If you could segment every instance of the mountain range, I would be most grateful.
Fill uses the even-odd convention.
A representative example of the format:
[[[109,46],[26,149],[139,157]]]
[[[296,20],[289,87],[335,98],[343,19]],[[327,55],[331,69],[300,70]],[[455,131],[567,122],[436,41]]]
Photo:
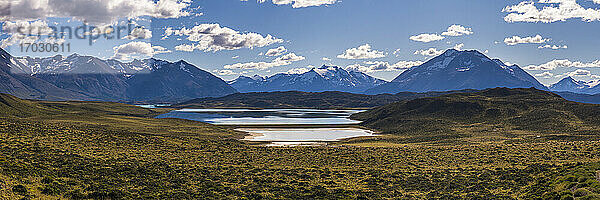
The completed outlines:
[[[281,73],[268,77],[254,76],[252,77],[242,76],[228,83],[239,92],[262,92],[285,91],[322,92],[325,91],[337,91],[359,93],[387,82],[383,80],[378,79],[361,72],[353,71],[348,71],[340,67],[334,66],[324,66],[318,68],[314,68],[305,73],[297,74]]]
[[[65,57],[60,55],[46,58],[33,58],[29,57],[15,58],[0,48],[0,92],[11,94],[21,98],[51,100],[91,100],[133,102],[170,102],[183,101],[196,98],[223,96],[238,92],[223,80],[184,61],[172,62],[154,59],[136,60],[126,63],[111,59],[105,60],[90,56],[83,56],[75,54]]]
[[[451,49],[421,65],[406,70],[390,82],[375,78],[364,73],[335,66],[321,66],[300,74],[282,73],[268,77],[254,76],[242,76],[232,81],[226,82],[210,73],[184,61],[172,62],[155,59],[134,60],[130,62],[123,62],[112,59],[103,59],[75,54],[66,57],[60,55],[46,58],[14,57],[0,48],[0,93],[7,93],[22,98],[48,100],[89,100],[126,102],[171,103],[209,97],[220,97],[235,93],[292,91],[311,92],[337,91],[361,94],[396,94],[400,92],[409,92],[424,93],[434,91],[455,91],[469,89],[479,90],[498,87],[517,88],[533,88],[554,91],[571,100],[578,101],[581,94],[600,94],[599,82],[584,82],[568,77],[549,87],[543,85],[517,65],[508,65],[498,59],[492,59],[475,50],[461,51]],[[596,96],[585,96],[585,102],[596,102]]]
[[[551,91],[560,92],[568,92],[586,94],[596,94],[600,93],[600,86],[598,86],[599,81],[588,81],[590,82],[576,80],[569,76],[550,86],[549,88]]]

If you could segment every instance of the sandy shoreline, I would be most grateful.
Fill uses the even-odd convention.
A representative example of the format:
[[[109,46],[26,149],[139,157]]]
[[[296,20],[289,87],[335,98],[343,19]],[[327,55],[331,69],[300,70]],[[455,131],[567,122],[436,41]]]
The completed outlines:
[[[299,130],[304,129],[302,128],[239,128],[234,130],[247,133],[247,135],[241,140],[250,141],[254,141],[260,137],[264,137],[266,136],[264,132],[283,131],[295,130]],[[374,136],[375,132],[368,130],[356,128],[304,128],[306,130],[321,130],[325,129],[328,131],[337,131],[360,130],[371,135],[358,135],[355,137],[370,136]],[[338,141],[344,139],[353,138],[351,137],[345,137],[341,138],[333,139],[328,139],[327,141],[331,140],[332,141]],[[306,142],[308,141],[299,140],[297,141],[292,140],[286,142]]]

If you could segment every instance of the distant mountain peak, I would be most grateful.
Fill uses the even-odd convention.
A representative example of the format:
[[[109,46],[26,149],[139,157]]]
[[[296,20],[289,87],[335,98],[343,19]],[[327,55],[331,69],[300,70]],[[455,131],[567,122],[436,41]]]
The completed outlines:
[[[241,92],[260,92],[283,91],[298,91],[311,92],[332,91],[361,92],[372,87],[385,83],[385,81],[381,80],[360,72],[349,72],[338,66],[333,66],[323,65],[323,66],[313,68],[306,72],[301,74],[292,74],[282,73],[267,77],[245,77],[241,76],[237,79],[229,82],[234,88]]]
[[[455,49],[448,49],[442,54],[440,55],[443,56],[452,56],[456,53],[461,52]]]
[[[444,53],[429,60],[421,65],[413,67],[403,72],[390,83],[379,86],[368,91],[369,94],[387,93],[408,92],[451,91],[449,90],[478,89],[483,89],[500,87],[517,88],[527,88],[534,87],[540,89],[548,89],[539,82],[539,81],[516,65],[508,67],[500,60],[496,59],[494,60],[476,50],[467,50],[461,51],[454,49],[448,49]]]
[[[550,90],[558,92],[564,92],[585,93],[589,93],[586,91],[590,89],[595,85],[591,85],[595,83],[596,82],[588,82],[575,80],[573,77],[569,76],[562,79],[558,82],[550,86]]]

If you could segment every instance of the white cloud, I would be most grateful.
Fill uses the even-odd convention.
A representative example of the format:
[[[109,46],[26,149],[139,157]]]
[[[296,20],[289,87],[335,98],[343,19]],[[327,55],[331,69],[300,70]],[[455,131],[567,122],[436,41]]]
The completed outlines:
[[[238,73],[236,73],[231,70],[217,70],[218,75],[223,76],[228,76],[235,75]]]
[[[37,21],[30,21],[32,22],[25,21],[5,22],[2,27],[2,33],[9,34],[33,35],[49,35],[55,32],[45,21],[39,20],[35,20]]]
[[[387,62],[379,61],[369,61],[371,62],[365,62],[365,64],[369,66],[364,66],[360,64],[356,64],[350,65],[346,67],[347,70],[364,72],[365,73],[370,73],[378,71],[395,71],[409,69],[409,68],[423,64],[423,62],[421,61],[400,61],[394,64],[391,64]]]
[[[292,4],[293,9],[294,8],[300,8],[317,6],[334,4],[338,1],[336,0],[272,0],[272,3],[278,5],[287,5]],[[263,3],[268,0],[256,0],[260,3]],[[240,0],[243,1],[248,1],[246,0]]]
[[[272,49],[269,49],[264,55],[273,57],[275,56],[279,56],[288,51],[287,50],[285,47],[281,46],[280,47]]]
[[[569,77],[586,77],[597,78],[600,76],[592,74],[591,71],[582,69],[577,69],[574,71],[568,72],[562,73],[564,74],[555,75],[554,77],[558,78]]]
[[[461,44],[457,44],[452,48],[459,51],[462,51],[463,46],[464,48],[464,43],[459,43]]]
[[[152,44],[144,42],[130,42],[113,48],[114,52],[113,58],[121,60],[129,60],[133,58],[144,57],[151,57],[157,54],[163,53],[167,53],[172,52],[160,46],[152,46]]]
[[[540,0],[536,3],[532,1],[523,1],[516,5],[506,7],[501,11],[509,13],[504,19],[505,21],[510,23],[517,22],[536,22],[549,23],[571,19],[579,18],[583,21],[590,22],[600,20],[600,10],[591,8],[585,8],[578,4],[576,0]],[[600,0],[594,0],[594,3],[600,3]],[[537,6],[543,6],[539,10]]]
[[[401,49],[397,49],[393,52],[393,56],[394,54],[397,58],[398,57],[401,51]]]
[[[569,47],[566,45],[561,45],[563,46],[557,45],[552,45],[546,44],[548,45],[539,46],[538,49],[550,49],[555,50],[562,49],[566,49]]]
[[[235,30],[226,27],[222,27],[218,24],[200,24],[190,29],[186,28],[183,28],[179,30],[175,30],[171,28],[167,28],[165,32],[164,39],[172,35],[187,36],[187,39],[195,43],[176,46],[176,50],[181,51],[188,51],[201,50],[208,52],[212,51],[214,52],[224,50],[234,50],[244,48],[264,47],[276,43],[281,43],[284,41],[270,35],[264,36],[257,33],[241,33]]]
[[[442,50],[438,50],[435,48],[428,48],[430,49],[422,50],[418,50],[413,53],[416,55],[421,55],[430,57],[435,56],[441,55],[441,54],[445,52]]]
[[[39,40],[39,37],[35,36],[29,36],[18,34],[14,34],[0,41],[0,48],[4,48],[17,44],[29,43],[33,43]]]
[[[29,43],[40,41],[42,36],[48,36],[44,41],[56,40],[56,31],[48,25],[45,21],[40,20],[30,21],[18,21],[12,22],[8,21],[3,23],[0,35],[4,34],[8,36],[8,37],[0,41],[0,48],[5,48],[16,44]]]
[[[305,57],[296,55],[295,53],[291,53],[284,55],[275,59],[274,62],[295,62],[303,60],[305,60]]]
[[[291,69],[286,72],[288,74],[303,74],[311,70],[312,68],[313,67],[308,67],[306,68],[295,68]]]
[[[535,43],[537,44],[544,43],[550,40],[550,39],[543,38],[541,35],[537,35],[532,37],[525,37],[523,38],[519,36],[514,36],[509,38],[505,38],[504,43],[508,45],[526,44]]]
[[[225,69],[254,69],[263,70],[275,67],[289,65],[293,62],[295,62],[300,61],[305,59],[305,57],[296,55],[295,53],[290,53],[283,56],[277,58],[270,62],[258,62],[238,63],[224,66]]]
[[[4,1],[4,5],[0,5],[0,20],[5,21],[28,20],[44,19],[52,17],[61,18],[71,18],[95,24],[108,24],[113,23],[120,19],[126,18],[130,19],[147,16],[158,18],[177,18],[191,15],[186,10],[191,3],[191,0],[159,0],[155,2],[154,0],[10,0]]]
[[[137,27],[133,29],[129,35],[124,37],[123,39],[127,39],[131,40],[138,39],[148,39],[152,37],[152,31],[143,27]]]
[[[566,60],[568,59],[564,59],[562,60],[553,60],[549,62],[539,65],[530,65],[525,67],[525,69],[530,70],[553,70],[557,68],[568,68],[572,67],[577,68],[593,68],[600,67],[600,60],[598,60],[588,63],[574,61]]]
[[[535,74],[536,77],[547,78],[552,78],[553,76],[553,74],[549,72],[542,72],[544,73]]]
[[[436,34],[419,34],[421,35],[412,36],[408,39],[415,41],[428,43],[429,42],[437,41],[442,40],[446,37],[444,37]]]
[[[590,71],[589,70],[577,69],[577,70],[567,73],[566,74],[566,75],[571,76],[590,76],[592,75]]]
[[[320,60],[325,61],[331,61],[331,59],[326,57],[324,57]]]
[[[369,44],[365,44],[356,48],[347,49],[343,54],[337,56],[337,58],[348,59],[367,59],[380,58],[385,57],[384,53],[380,51],[371,49],[371,47]]]
[[[447,31],[442,33],[442,35],[447,36],[456,36],[469,35],[473,34],[472,30],[471,28],[467,28],[463,26],[459,25],[450,25],[452,26],[448,27]]]

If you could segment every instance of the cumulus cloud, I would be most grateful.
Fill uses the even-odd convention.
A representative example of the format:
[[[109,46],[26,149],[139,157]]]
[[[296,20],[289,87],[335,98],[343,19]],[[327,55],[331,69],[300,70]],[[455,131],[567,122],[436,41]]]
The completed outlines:
[[[585,8],[578,4],[576,0],[539,0],[537,3],[533,1],[523,1],[516,5],[506,7],[501,11],[509,13],[504,18],[505,21],[510,23],[517,22],[535,22],[550,23],[560,21],[565,21],[569,19],[574,19],[578,18],[587,22],[600,21],[600,10],[591,8]],[[600,3],[600,0],[594,0],[594,3]],[[537,9],[539,5],[541,8]]]
[[[553,74],[549,72],[542,72],[544,73],[535,74],[536,77],[547,78],[552,78],[553,76]]]
[[[336,0],[272,0],[272,3],[278,5],[287,5],[292,4],[293,9],[294,8],[301,8],[318,6],[334,4],[338,1]],[[257,0],[257,2],[262,3],[266,2],[268,0]],[[240,0],[243,1],[248,1],[246,0]]]
[[[157,54],[163,53],[167,53],[172,52],[161,46],[152,46],[152,44],[144,42],[131,42],[121,45],[117,46],[113,48],[114,54],[113,58],[120,60],[131,60],[132,58],[143,57],[151,57]]]
[[[0,35],[3,34],[7,35],[8,37],[0,41],[0,48],[5,48],[17,44],[28,43],[32,43],[38,41],[62,41],[62,39],[57,38],[56,31],[48,25],[45,21],[39,20],[33,21],[26,21],[4,22]],[[41,36],[48,36],[45,40],[41,40]]]
[[[590,76],[592,75],[590,71],[588,70],[581,69],[577,69],[577,70],[570,72],[569,72],[563,75],[570,76]]]
[[[423,64],[423,62],[421,61],[400,61],[394,64],[390,64],[389,62],[379,61],[370,61],[363,63],[367,65],[368,66],[364,66],[360,64],[356,64],[350,65],[346,67],[346,70],[363,72],[366,73],[370,73],[378,71],[395,71],[409,69],[409,68]]]
[[[365,44],[356,48],[347,49],[343,54],[337,56],[337,58],[348,59],[367,59],[380,58],[385,57],[384,53],[381,51],[371,49],[371,47],[369,44]]]
[[[29,43],[33,43],[39,40],[39,37],[37,36],[30,36],[18,34],[14,34],[0,41],[0,48],[4,48],[17,44]]]
[[[133,29],[129,35],[124,37],[123,39],[135,40],[136,39],[148,39],[152,37],[152,31],[143,27],[137,27]]]
[[[284,55],[275,59],[274,62],[295,62],[300,61],[305,59],[305,57],[296,55],[295,53],[291,53]]]
[[[462,51],[463,46],[464,48],[464,43],[459,43],[461,44],[457,44],[452,48],[459,51]]]
[[[327,57],[324,57],[320,60],[325,61],[331,61],[331,59]]]
[[[446,37],[444,37],[436,34],[419,34],[421,35],[412,36],[408,39],[415,41],[428,43],[429,42],[437,41],[442,40]]]
[[[539,65],[530,65],[525,67],[525,69],[530,70],[553,70],[557,68],[568,68],[572,67],[577,68],[593,68],[600,67],[600,60],[593,61],[588,63],[575,61],[572,61],[565,59],[561,60],[553,60],[549,62]]]
[[[113,23],[120,19],[126,18],[130,19],[147,16],[158,18],[178,18],[184,16],[188,16],[191,14],[186,10],[190,5],[192,0],[160,0],[156,1],[152,0],[6,0],[0,7],[0,20],[5,21],[30,20],[43,19],[52,17],[61,18],[71,18],[95,24],[108,24]]]
[[[397,57],[400,55],[401,49],[397,49],[393,52],[393,56],[394,55]]]
[[[295,68],[291,69],[286,72],[288,74],[303,74],[311,70],[313,68],[309,66],[310,67],[304,68]]]
[[[228,76],[235,75],[238,73],[236,73],[231,70],[216,70],[217,74],[221,76]]]
[[[26,21],[24,21],[20,20],[22,21],[17,21],[13,22],[9,21],[4,23],[2,27],[2,33],[9,34],[34,35],[49,35],[54,33],[55,31],[44,21],[40,20],[30,21],[32,22]]]
[[[566,49],[569,47],[566,45],[561,45],[563,46],[557,45],[552,45],[546,44],[548,45],[539,46],[538,49],[550,49],[555,50],[562,49]]]
[[[537,44],[544,43],[550,40],[550,39],[543,38],[541,35],[537,35],[532,37],[525,37],[523,38],[519,36],[515,36],[507,38],[505,38],[504,43],[508,45],[526,44],[535,43]]]
[[[452,25],[449,27],[448,27],[447,31],[442,33],[442,35],[447,36],[456,36],[469,35],[473,34],[472,29],[460,25],[456,25]]]
[[[283,55],[282,54],[288,51],[287,50],[285,47],[281,46],[280,47],[272,49],[270,49],[264,54],[267,56],[271,56],[271,57]]]
[[[263,70],[275,67],[289,65],[293,63],[298,61],[305,60],[305,57],[296,55],[295,53],[290,53],[283,56],[277,58],[270,62],[258,62],[238,63],[224,66],[225,69],[254,69]]]
[[[413,53],[416,55],[421,55],[430,57],[435,56],[441,55],[441,54],[445,52],[442,50],[438,50],[435,48],[428,48],[430,49],[422,50],[418,50]]]
[[[228,27],[222,27],[218,24],[200,24],[190,29],[186,28],[183,28],[179,30],[175,30],[171,28],[167,28],[164,35],[164,39],[172,35],[183,36],[187,36],[187,40],[195,42],[191,44],[184,44],[174,47],[179,51],[186,51],[190,52],[196,50],[201,50],[207,52],[215,52],[223,50],[234,50],[244,48],[264,47],[276,43],[281,43],[284,41],[269,35],[263,36],[257,33],[241,33]]]

